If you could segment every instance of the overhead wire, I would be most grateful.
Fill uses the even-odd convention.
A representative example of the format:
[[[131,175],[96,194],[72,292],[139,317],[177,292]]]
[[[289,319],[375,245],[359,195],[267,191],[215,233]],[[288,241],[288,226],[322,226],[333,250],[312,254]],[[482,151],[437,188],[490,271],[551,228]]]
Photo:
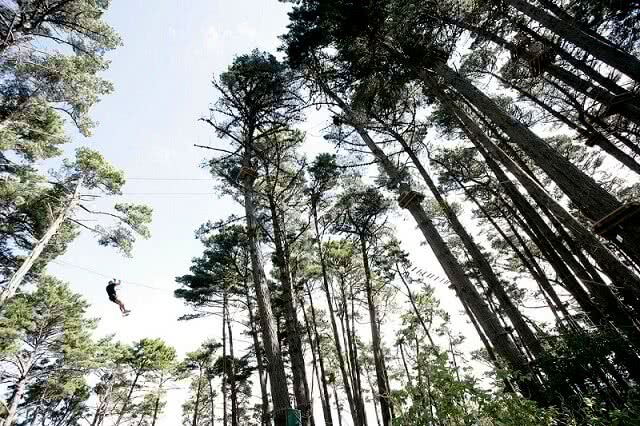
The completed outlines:
[[[51,262],[60,266],[67,267],[75,268],[95,275],[110,279],[114,277],[111,275],[107,275],[89,268],[84,267],[72,264],[68,262],[58,260],[54,260]],[[170,289],[156,287],[145,284],[127,281],[122,281],[126,284],[134,286],[142,287],[159,291],[169,291],[174,292]]]

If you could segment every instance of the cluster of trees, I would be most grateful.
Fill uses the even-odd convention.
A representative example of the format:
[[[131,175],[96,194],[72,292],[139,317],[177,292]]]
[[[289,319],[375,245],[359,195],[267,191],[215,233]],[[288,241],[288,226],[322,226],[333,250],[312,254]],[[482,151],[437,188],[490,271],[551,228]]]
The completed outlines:
[[[63,283],[46,274],[46,265],[64,252],[82,230],[96,234],[99,244],[116,248],[128,256],[137,237],[148,238],[152,209],[143,205],[115,203],[111,209],[95,210],[92,202],[97,197],[118,195],[125,182],[123,173],[108,163],[98,151],[83,147],[77,148],[73,158],[62,159],[65,146],[73,140],[64,128],[88,137],[95,124],[89,114],[91,107],[113,87],[99,75],[109,66],[105,55],[120,44],[120,38],[102,18],[109,1],[65,0],[15,1],[0,2],[0,393],[0,422],[3,426],[24,425],[103,425],[106,418],[116,418],[118,423],[145,425],[153,424],[159,412],[163,375],[174,364],[175,352],[162,342],[145,339],[130,346],[118,344],[109,339],[95,340],[92,335],[97,321],[87,317],[87,303]],[[59,166],[50,172],[45,170],[44,161]]]
[[[239,57],[213,82],[219,96],[205,120],[225,144],[210,148],[217,154],[207,163],[221,191],[243,206],[245,215],[203,225],[196,233],[206,248],[186,276],[179,277],[177,294],[192,310],[183,320],[212,315],[222,317],[229,387],[223,394],[224,418],[236,425],[244,422],[236,388],[241,359],[252,361],[260,387],[260,413],[251,424],[284,426],[291,406],[300,410],[303,424],[442,425],[637,424],[640,347],[639,161],[640,61],[637,55],[639,2],[565,0],[415,1],[299,0],[292,3],[288,32],[282,37],[284,61],[259,50]],[[323,108],[333,116],[324,136],[338,154],[304,155],[305,134],[298,130],[309,107]],[[389,220],[407,212],[425,242],[424,253],[408,253]],[[483,347],[470,354],[461,347],[465,337],[451,327],[450,314],[462,310]],[[411,264],[431,251],[447,278],[438,280]],[[460,304],[442,310],[434,292],[447,285]],[[234,327],[252,337],[240,357],[232,339]],[[479,377],[478,362],[490,367],[486,377]],[[203,389],[198,384],[192,399],[196,408]],[[208,426],[204,406],[199,424]],[[322,413],[312,414],[317,398]]]
[[[87,304],[64,284],[44,274],[47,263],[61,254],[82,229],[96,234],[100,243],[130,253],[135,236],[148,237],[149,207],[116,203],[111,211],[94,211],[86,201],[97,194],[118,195],[125,178],[96,151],[81,148],[55,172],[43,173],[40,162],[61,156],[66,118],[84,135],[91,134],[90,107],[112,87],[99,76],[108,64],[104,55],[119,45],[119,38],[101,18],[110,2],[81,0],[15,0],[0,3],[0,390],[7,396],[0,405],[2,425],[155,425],[166,402],[166,392],[182,382],[189,385],[181,423],[192,426],[285,425],[299,408],[302,424],[351,425],[602,425],[638,423],[640,366],[640,231],[638,193],[640,117],[639,2],[603,0],[402,0],[299,0],[292,2],[288,32],[282,36],[284,61],[259,50],[238,57],[213,83],[219,96],[204,120],[223,142],[207,164],[221,192],[241,204],[245,214],[205,224],[195,233],[206,249],[178,281],[175,296],[191,309],[182,320],[214,316],[221,327],[221,342],[207,341],[179,361],[173,348],[153,338],[127,345],[91,336],[97,322],[86,315]],[[305,135],[299,129],[309,108],[322,108],[333,117],[324,134],[333,151],[308,159],[304,154]],[[426,246],[410,253],[391,220],[408,212]],[[443,279],[412,264],[431,252],[443,271]],[[466,330],[474,330],[482,347],[470,353],[465,345]],[[114,221],[94,227],[84,223],[87,213]],[[467,329],[453,328],[452,314],[465,313]],[[457,298],[458,305],[442,308],[436,294]]]

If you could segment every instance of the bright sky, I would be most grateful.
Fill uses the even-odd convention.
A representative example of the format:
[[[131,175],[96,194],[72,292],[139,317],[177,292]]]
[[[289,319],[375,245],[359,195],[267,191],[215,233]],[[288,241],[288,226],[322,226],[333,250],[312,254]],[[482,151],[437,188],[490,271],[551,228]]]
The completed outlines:
[[[113,63],[106,77],[115,84],[115,93],[105,98],[93,111],[93,117],[101,122],[90,140],[77,136],[75,146],[83,144],[99,150],[116,166],[124,170],[128,179],[122,201],[150,204],[154,210],[151,240],[136,243],[133,259],[125,258],[112,249],[99,247],[93,236],[84,233],[61,259],[59,264],[51,264],[49,271],[55,276],[67,281],[91,303],[91,315],[101,318],[98,334],[115,333],[120,340],[130,341],[146,337],[159,337],[175,347],[181,355],[196,348],[205,338],[220,336],[220,322],[213,318],[189,322],[178,322],[176,318],[187,311],[179,301],[173,298],[174,277],[187,273],[191,258],[201,253],[201,246],[194,237],[194,230],[205,221],[221,219],[241,210],[232,201],[219,199],[214,194],[209,174],[198,165],[210,154],[192,145],[215,143],[216,139],[209,126],[198,121],[216,97],[209,82],[231,63],[235,55],[249,52],[254,48],[275,52],[279,35],[285,32],[287,5],[273,0],[167,0],[151,2],[147,0],[115,0],[106,20],[123,36],[124,46],[109,56]],[[429,249],[420,245],[421,239],[413,224],[403,216],[395,221],[402,239],[418,266],[442,275]],[[108,279],[69,265],[73,265],[127,281],[156,287],[160,290],[123,285],[119,294],[133,313],[127,318],[122,318],[115,305],[108,302],[104,287]],[[324,122],[314,113],[307,124],[310,151],[332,150],[332,146],[316,137]],[[179,423],[183,392],[173,392],[160,426],[174,426]],[[446,289],[439,293],[451,303],[449,310],[453,315],[461,309]],[[144,180],[138,179],[204,179],[178,181]],[[107,202],[101,200],[95,207],[105,206]]]

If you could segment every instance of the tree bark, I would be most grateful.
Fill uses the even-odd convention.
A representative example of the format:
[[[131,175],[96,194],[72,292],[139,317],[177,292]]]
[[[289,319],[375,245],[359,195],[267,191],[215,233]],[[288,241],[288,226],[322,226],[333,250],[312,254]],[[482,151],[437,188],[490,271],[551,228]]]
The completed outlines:
[[[247,302],[247,306],[249,317],[249,325],[255,353],[260,385],[261,395],[261,426],[269,426],[269,403],[267,385],[265,374],[265,368],[263,362],[262,349],[258,337],[258,333],[256,326],[255,316],[253,312],[253,305],[248,291],[246,296]]]
[[[194,406],[194,411],[192,419],[192,425],[190,426],[198,426],[198,419],[200,403],[202,386],[202,381],[203,371],[201,367],[200,369],[197,383],[196,398]]]
[[[442,92],[440,92],[440,98],[444,106],[462,122],[462,127],[468,129],[474,140],[479,143],[491,156],[500,160],[518,180],[539,205],[546,207],[550,211],[569,228],[577,242],[593,257],[607,275],[615,282],[619,282],[632,291],[637,292],[640,287],[640,279],[606,249],[597,237],[580,223],[557,202],[527,173],[485,135],[475,122],[471,119]],[[582,198],[590,198],[584,193]]]
[[[245,211],[247,226],[247,236],[254,284],[260,320],[262,339],[268,364],[267,369],[270,379],[270,383],[273,406],[274,426],[286,426],[286,411],[290,406],[287,383],[281,351],[276,331],[276,327],[272,309],[270,291],[266,282],[266,278],[258,246],[257,235],[258,226],[255,211],[254,179],[250,176],[244,178],[244,191]],[[245,158],[245,167],[251,167],[250,158]]]
[[[328,390],[327,376],[322,352],[320,342],[320,336],[318,332],[315,307],[313,301],[313,296],[307,283],[307,292],[310,306],[313,335],[315,340],[315,348],[317,353],[317,357],[319,365],[321,390],[324,402],[323,410],[324,412],[325,426],[333,426],[333,422],[330,405],[330,398]],[[310,341],[311,344],[314,341]]]
[[[488,286],[489,290],[494,293],[504,311],[526,346],[534,356],[540,355],[543,351],[542,345],[530,328],[506,291],[502,283],[493,270],[487,259],[459,219],[447,201],[442,195],[414,151],[402,136],[396,132],[392,131],[394,137],[400,144],[410,158],[434,197],[442,209],[449,223],[454,231],[460,238],[466,250]]]
[[[8,406],[7,413],[6,417],[3,422],[3,426],[13,426],[16,419],[19,404],[22,397],[26,389],[27,381],[27,376],[23,375],[18,381],[15,385],[15,387],[8,402]]]
[[[233,335],[232,331],[231,322],[229,318],[229,311],[227,305],[227,331],[229,338],[229,353],[231,361],[231,365],[229,379],[231,402],[231,422],[232,426],[239,426],[239,419],[237,391],[238,391],[236,383],[236,359],[234,353]]]
[[[3,292],[0,295],[0,310],[6,304],[7,300],[14,296],[18,288],[51,239],[53,238],[69,215],[73,211],[79,200],[80,191],[83,183],[81,178],[76,184],[73,194],[48,228],[44,235],[40,239],[18,269],[12,276]]]
[[[372,339],[372,349],[373,351],[377,385],[380,401],[380,408],[382,420],[384,426],[391,426],[393,415],[393,405],[391,399],[391,392],[388,386],[388,382],[380,331],[378,323],[378,317],[371,279],[371,273],[369,265],[367,243],[365,235],[361,233],[360,237],[360,246],[364,270],[365,274],[364,278],[370,324]]]
[[[221,389],[223,404],[223,426],[228,426],[228,404],[227,391],[228,387],[227,362],[227,324],[228,320],[226,306],[227,308],[227,302],[226,287],[223,290],[222,320],[222,349],[223,349],[221,362],[222,360]]]
[[[156,424],[157,418],[158,416],[161,397],[163,378],[164,380],[164,372],[161,372],[157,393],[154,405],[154,409],[151,426],[155,426]]]
[[[134,379],[130,387],[127,395],[124,401],[116,422],[115,421],[115,426],[119,426],[125,414],[134,391],[138,381],[141,376],[141,372],[136,372]]]
[[[278,269],[280,281],[283,287],[283,293],[285,305],[285,323],[288,341],[289,353],[293,375],[294,393],[297,407],[302,411],[303,422],[313,417],[312,408],[309,397],[309,391],[301,338],[301,332],[297,317],[296,298],[290,272],[289,257],[285,250],[281,221],[278,209],[272,196],[268,196],[274,235],[275,254],[279,264]]]

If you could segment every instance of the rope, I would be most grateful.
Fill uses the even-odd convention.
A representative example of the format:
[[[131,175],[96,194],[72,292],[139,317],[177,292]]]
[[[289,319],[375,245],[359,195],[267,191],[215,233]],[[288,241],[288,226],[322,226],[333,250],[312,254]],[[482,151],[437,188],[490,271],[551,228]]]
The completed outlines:
[[[83,267],[66,262],[55,260],[51,261],[60,266],[66,267],[70,267],[75,268],[99,276],[109,279],[113,278],[113,276],[104,274],[89,268]],[[126,284],[134,286],[142,287],[159,291],[169,291],[173,292],[173,290],[151,286],[145,284],[126,281],[122,281]]]

